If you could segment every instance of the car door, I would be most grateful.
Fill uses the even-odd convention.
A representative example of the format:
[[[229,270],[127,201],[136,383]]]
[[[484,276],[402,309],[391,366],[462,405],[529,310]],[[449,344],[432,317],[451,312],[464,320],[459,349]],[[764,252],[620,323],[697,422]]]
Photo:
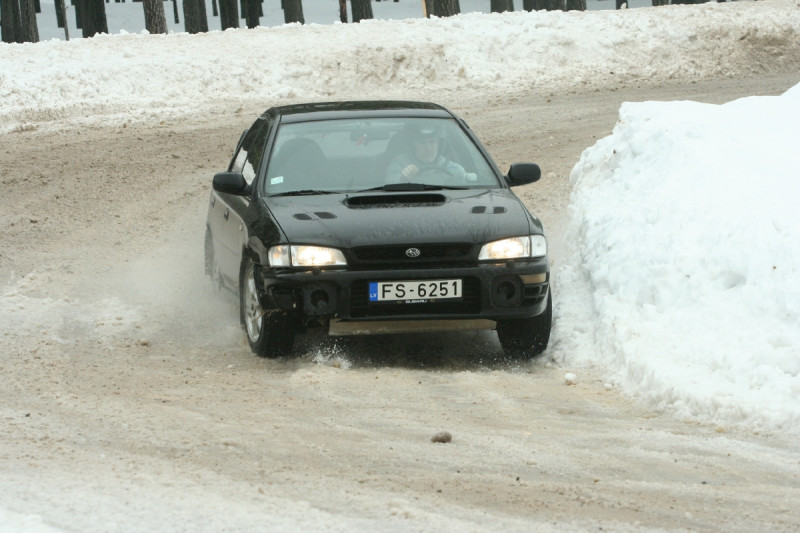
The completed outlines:
[[[249,196],[240,196],[213,191],[210,202],[208,219],[211,230],[216,264],[225,284],[232,287],[238,286],[238,281],[242,250],[247,240],[247,229],[244,223],[244,214],[249,205],[250,200]],[[228,170],[232,172],[241,172],[248,184],[252,184],[262,158],[266,136],[269,130],[267,117],[261,117],[243,134]]]

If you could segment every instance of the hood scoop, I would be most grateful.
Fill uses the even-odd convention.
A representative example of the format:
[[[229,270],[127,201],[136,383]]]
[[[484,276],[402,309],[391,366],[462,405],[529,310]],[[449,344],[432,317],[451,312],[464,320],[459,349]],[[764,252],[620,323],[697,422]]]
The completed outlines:
[[[410,194],[406,193],[404,194],[380,194],[360,196],[356,196],[348,198],[344,202],[347,207],[356,209],[361,208],[382,208],[405,207],[434,207],[443,205],[446,201],[446,196],[436,193],[418,193]]]

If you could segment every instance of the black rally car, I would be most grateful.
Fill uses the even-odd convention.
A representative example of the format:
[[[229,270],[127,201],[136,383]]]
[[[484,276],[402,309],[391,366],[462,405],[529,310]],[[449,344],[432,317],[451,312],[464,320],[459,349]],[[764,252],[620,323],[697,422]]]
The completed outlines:
[[[516,163],[504,176],[465,122],[443,107],[426,102],[358,101],[291,105],[268,109],[242,134],[228,170],[214,176],[205,237],[205,270],[217,284],[239,293],[241,320],[254,353],[271,358],[290,353],[295,335],[312,326],[326,327],[331,335],[410,332],[456,329],[496,329],[504,352],[517,357],[534,357],[547,347],[551,326],[552,304],[547,246],[541,222],[527,210],[510,188],[539,180],[540,168],[533,163]]]

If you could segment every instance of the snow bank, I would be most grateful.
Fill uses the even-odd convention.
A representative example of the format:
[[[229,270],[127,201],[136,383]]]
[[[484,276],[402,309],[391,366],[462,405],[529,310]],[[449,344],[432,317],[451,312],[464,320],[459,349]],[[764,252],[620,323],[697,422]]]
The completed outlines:
[[[79,125],[234,110],[243,103],[256,103],[264,107],[286,101],[378,97],[420,98],[448,102],[529,91],[565,91],[575,86],[600,88],[635,82],[742,75],[758,64],[763,71],[800,65],[800,10],[769,3],[739,2],[612,11],[574,12],[518,12],[499,14],[469,14],[443,19],[376,20],[348,24],[265,27],[198,34],[149,35],[145,34],[102,35],[89,39],[0,46],[0,133],[29,128],[56,120]]]
[[[800,84],[780,97],[749,97],[718,106],[689,102],[624,103],[614,133],[585,151],[572,173],[572,235],[580,249],[564,272],[563,290],[561,336],[580,326],[573,304],[582,279],[588,286],[594,319],[583,342],[598,343],[598,351],[570,349],[560,357],[588,362],[595,356],[610,369],[625,388],[656,406],[682,415],[758,429],[800,432],[800,292],[800,217],[796,216],[800,194]]]

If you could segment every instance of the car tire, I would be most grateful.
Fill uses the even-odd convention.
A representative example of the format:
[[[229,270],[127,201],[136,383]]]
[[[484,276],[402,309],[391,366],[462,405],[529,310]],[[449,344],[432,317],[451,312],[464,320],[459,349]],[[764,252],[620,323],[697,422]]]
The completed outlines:
[[[255,265],[251,259],[247,259],[243,262],[240,281],[240,312],[242,324],[251,350],[260,357],[274,358],[288,355],[291,351],[294,340],[295,331],[294,324],[289,315],[279,310],[265,310],[261,305],[255,272]]]
[[[552,322],[552,297],[548,291],[546,309],[539,315],[531,318],[523,319],[504,320],[498,321],[496,329],[500,343],[507,356],[522,359],[529,359],[539,355],[548,347]]]

